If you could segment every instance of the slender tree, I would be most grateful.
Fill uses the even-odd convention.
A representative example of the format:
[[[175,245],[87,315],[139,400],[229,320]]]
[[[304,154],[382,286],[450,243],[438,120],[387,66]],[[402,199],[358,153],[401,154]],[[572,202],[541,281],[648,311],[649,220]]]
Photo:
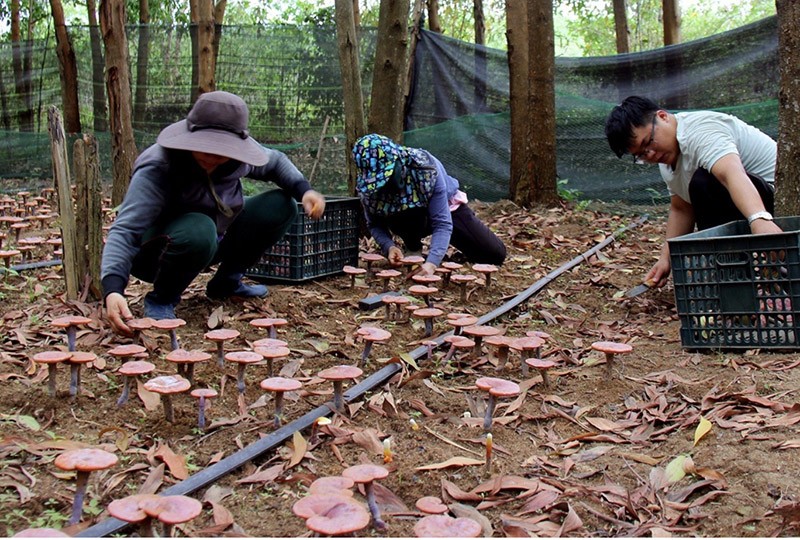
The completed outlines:
[[[53,18],[56,40],[56,51],[59,62],[64,126],[67,133],[77,133],[81,131],[81,126],[78,99],[78,74],[76,58],[65,20],[63,5],[60,0],[50,0],[51,13]]]
[[[473,0],[473,12],[476,48],[474,57],[475,67],[474,101],[473,106],[474,110],[480,112],[485,110],[486,104],[487,52],[485,48],[485,37],[486,31],[483,0]]]
[[[680,13],[678,0],[662,0],[662,10],[664,34],[664,45],[666,46],[681,43],[680,24]]]
[[[136,73],[136,86],[133,115],[133,124],[135,129],[142,129],[145,122],[147,107],[147,97],[150,48],[150,11],[149,0],[139,0],[139,16]]]
[[[528,59],[527,6],[528,2],[524,0],[506,0],[506,33],[509,76],[510,126],[510,172],[509,195],[512,200],[517,200],[518,191],[521,196],[527,189],[520,189],[520,183],[524,184],[527,174],[526,169],[527,161],[525,157],[529,146],[527,138],[528,72]]]
[[[428,27],[430,31],[438,33],[442,33],[442,29],[441,20],[439,14],[439,4],[438,0],[427,0],[428,22]]]
[[[90,43],[92,59],[92,93],[93,115],[93,125],[95,132],[105,132],[108,128],[104,78],[104,65],[102,37],[99,29],[99,25],[95,0],[87,0],[86,4],[89,24]]]
[[[27,37],[23,43],[21,28],[20,0],[11,0],[10,9],[11,22],[12,68],[14,75],[15,89],[20,106],[17,118],[20,132],[30,132],[34,130],[32,98],[31,51],[31,41],[30,30]],[[34,15],[29,12],[29,20]]]
[[[613,0],[613,9],[615,26],[616,42],[616,49],[618,54],[629,53],[629,32],[626,5],[626,0]]]
[[[776,212],[781,215],[800,215],[800,119],[797,112],[800,108],[800,4],[795,0],[777,0],[778,31],[779,51],[778,57],[780,74],[779,112],[778,157],[776,176],[777,195],[776,200]]]

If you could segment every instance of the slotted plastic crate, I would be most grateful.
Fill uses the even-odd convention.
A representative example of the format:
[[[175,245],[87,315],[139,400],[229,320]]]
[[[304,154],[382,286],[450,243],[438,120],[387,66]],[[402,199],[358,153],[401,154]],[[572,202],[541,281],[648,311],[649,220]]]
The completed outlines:
[[[800,216],[775,219],[784,232],[778,234],[752,235],[747,221],[737,221],[669,240],[670,253],[677,309],[680,318],[682,346],[689,349],[800,349],[800,322],[797,311],[800,305]]]
[[[253,267],[249,269],[246,275],[259,281],[274,282],[299,282],[321,277],[342,273],[342,266],[357,264],[358,256],[359,218],[361,211],[360,200],[355,197],[326,197],[326,209],[320,220],[314,220],[305,215],[302,205],[298,203],[299,215],[283,239],[269,249]]]

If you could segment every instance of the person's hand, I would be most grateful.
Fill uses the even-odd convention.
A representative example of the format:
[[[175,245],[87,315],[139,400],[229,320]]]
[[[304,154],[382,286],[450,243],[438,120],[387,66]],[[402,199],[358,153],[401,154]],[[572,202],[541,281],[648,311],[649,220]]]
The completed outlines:
[[[647,274],[644,281],[646,283],[653,284],[649,286],[663,287],[666,283],[671,271],[671,266],[668,255],[666,258],[662,255]]]
[[[388,251],[387,258],[391,266],[401,266],[401,260],[404,255],[402,250],[396,246],[391,246]]]
[[[315,190],[309,190],[302,196],[302,204],[306,215],[313,219],[319,219],[324,212],[326,204],[324,196]]]
[[[128,304],[123,295],[119,293],[110,293],[105,300],[107,316],[113,330],[118,333],[128,336],[133,336],[132,330],[127,326],[126,321],[133,318],[133,316],[129,308]]]
[[[773,234],[782,232],[781,228],[776,224],[772,221],[767,220],[763,219],[755,219],[750,225],[751,232],[754,234]]]
[[[437,266],[429,262],[424,262],[420,267],[418,274],[426,276],[434,275]]]

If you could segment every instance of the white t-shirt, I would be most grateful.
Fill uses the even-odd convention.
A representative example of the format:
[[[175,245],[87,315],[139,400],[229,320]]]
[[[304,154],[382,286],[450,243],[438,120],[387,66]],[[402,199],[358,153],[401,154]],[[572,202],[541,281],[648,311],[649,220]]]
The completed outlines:
[[[777,143],[763,132],[731,115],[712,111],[675,113],[677,121],[677,137],[680,153],[674,170],[668,165],[660,163],[660,171],[671,195],[676,195],[690,204],[689,185],[692,177],[698,168],[703,168],[709,171],[719,159],[729,154],[738,154],[747,172],[759,176],[772,185],[774,180],[777,152]]]

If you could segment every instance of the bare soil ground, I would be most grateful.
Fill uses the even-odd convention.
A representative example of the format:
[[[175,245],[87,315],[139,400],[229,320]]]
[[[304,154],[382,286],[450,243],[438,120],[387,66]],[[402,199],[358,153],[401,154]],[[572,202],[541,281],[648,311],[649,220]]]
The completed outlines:
[[[378,497],[389,530],[362,532],[363,536],[413,537],[417,498],[433,495],[444,499],[453,515],[472,517],[483,526],[484,536],[670,536],[739,537],[797,535],[799,383],[796,354],[759,351],[701,354],[682,350],[672,286],[628,300],[620,294],[638,283],[656,256],[663,234],[663,218],[650,218],[492,324],[514,338],[536,329],[550,334],[541,356],[558,362],[547,389],[538,375],[521,376],[519,353],[512,352],[507,366],[500,366],[494,346],[448,363],[440,361],[447,349],[436,348],[433,360],[420,359],[418,369],[401,358],[424,340],[422,323],[384,322],[383,311],[359,311],[358,300],[380,290],[376,280],[350,288],[345,276],[292,285],[272,285],[266,300],[214,302],[203,297],[205,276],[192,286],[177,312],[188,324],[178,331],[183,348],[213,350],[203,333],[220,325],[241,331],[229,349],[242,350],[265,334],[248,324],[256,317],[284,317],[291,323],[279,331],[292,353],[277,369],[304,382],[304,390],[287,396],[285,418],[287,423],[331,399],[331,389],[316,373],[332,365],[357,363],[364,345],[353,334],[363,324],[390,329],[393,338],[373,348],[365,376],[399,356],[406,366],[401,374],[350,405],[313,439],[307,431],[192,495],[205,502],[203,514],[177,532],[189,536],[298,537],[309,533],[291,509],[313,479],[361,462],[384,463],[383,440],[389,438],[393,457]],[[174,423],[165,422],[162,406],[141,391],[123,408],[115,406],[121,387],[118,361],[107,354],[113,346],[131,341],[111,333],[96,302],[65,301],[58,267],[6,276],[0,284],[3,297],[0,320],[0,533],[11,534],[27,527],[63,527],[69,512],[75,480],[54,468],[53,459],[65,449],[95,445],[117,453],[121,460],[112,470],[92,475],[81,524],[64,529],[72,534],[105,519],[108,502],[127,495],[165,489],[272,432],[272,401],[257,385],[268,373],[265,365],[247,368],[244,415],[239,411],[234,367],[207,362],[196,371],[196,385],[217,388],[222,396],[213,402],[206,431],[196,427],[196,402],[187,395],[176,397]],[[472,285],[465,305],[452,285],[435,295],[435,304],[446,310],[484,315],[635,218],[571,207],[529,212],[503,202],[475,207],[509,245],[509,259],[488,287]],[[54,317],[82,313],[94,321],[79,333],[77,349],[95,352],[100,358],[84,375],[81,394],[70,399],[65,366],[60,366],[57,397],[48,397],[46,371],[30,361],[35,352],[65,347],[63,332],[48,325]],[[524,390],[519,397],[501,400],[494,415],[492,468],[484,467],[485,443],[481,417],[485,402],[474,381],[482,375],[516,380]],[[170,345],[165,333],[146,331],[143,340],[160,375],[175,372],[163,358]],[[630,343],[634,350],[616,361],[609,376],[603,356],[590,348],[598,339]],[[137,314],[147,285],[134,283],[128,291]],[[437,321],[434,336],[451,329]],[[710,421],[710,430],[700,437],[703,419]]]

